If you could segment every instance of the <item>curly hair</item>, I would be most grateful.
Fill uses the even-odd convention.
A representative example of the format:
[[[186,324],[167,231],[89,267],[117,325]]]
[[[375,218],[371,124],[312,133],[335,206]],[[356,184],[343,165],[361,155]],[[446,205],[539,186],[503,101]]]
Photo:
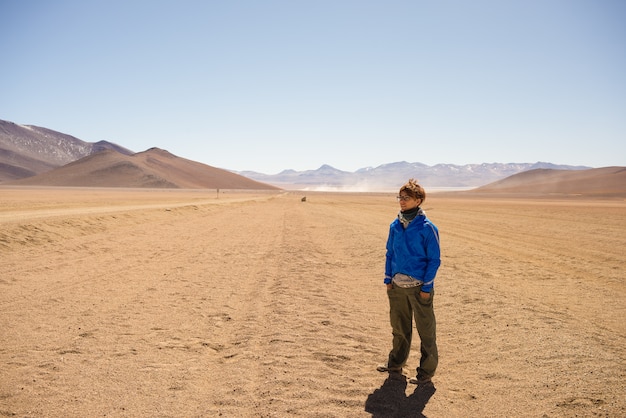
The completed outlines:
[[[426,193],[422,186],[418,184],[418,181],[412,178],[400,188],[400,192],[404,191],[407,195],[413,198],[422,199],[420,204],[424,202],[426,197]]]

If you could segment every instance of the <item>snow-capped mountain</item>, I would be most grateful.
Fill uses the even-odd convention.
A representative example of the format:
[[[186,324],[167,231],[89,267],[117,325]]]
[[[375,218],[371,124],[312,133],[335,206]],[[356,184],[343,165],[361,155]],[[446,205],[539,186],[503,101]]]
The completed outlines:
[[[130,156],[133,152],[121,146],[105,141],[101,141],[93,143],[83,141],[72,136],[41,127],[26,125],[21,125],[11,122],[0,120],[0,181],[17,179],[27,177],[46,172],[53,169],[106,149],[110,149]]]
[[[325,165],[316,170],[298,171],[286,170],[274,175],[270,175],[249,171],[238,172],[240,174],[256,180],[286,188],[349,191],[380,191],[395,190],[410,178],[417,178],[426,188],[471,188],[481,186],[521,172],[540,168],[570,170],[586,169],[590,167],[559,165],[544,162],[528,163],[488,163],[463,165],[445,164],[439,164],[432,166],[417,162],[409,162],[403,161],[372,167],[362,168],[354,172],[347,172]]]

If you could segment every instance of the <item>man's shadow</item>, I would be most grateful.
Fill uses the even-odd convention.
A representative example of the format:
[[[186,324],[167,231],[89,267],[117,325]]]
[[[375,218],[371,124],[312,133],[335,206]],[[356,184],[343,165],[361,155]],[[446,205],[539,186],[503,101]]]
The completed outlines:
[[[372,418],[385,418],[389,417],[406,418],[424,417],[423,412],[427,403],[434,394],[436,390],[432,382],[422,385],[418,385],[412,395],[406,396],[407,381],[406,376],[396,373],[391,373],[380,388],[375,390],[368,397],[365,403],[365,411],[372,414]]]

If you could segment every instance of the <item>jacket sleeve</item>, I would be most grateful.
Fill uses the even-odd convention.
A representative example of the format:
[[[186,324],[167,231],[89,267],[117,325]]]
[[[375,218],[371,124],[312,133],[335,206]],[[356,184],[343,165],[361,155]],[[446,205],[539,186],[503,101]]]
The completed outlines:
[[[433,287],[434,282],[437,271],[441,263],[440,256],[440,247],[438,230],[432,224],[428,224],[426,228],[425,247],[427,261],[428,262],[423,280],[424,282],[421,289],[424,292],[431,292]]]

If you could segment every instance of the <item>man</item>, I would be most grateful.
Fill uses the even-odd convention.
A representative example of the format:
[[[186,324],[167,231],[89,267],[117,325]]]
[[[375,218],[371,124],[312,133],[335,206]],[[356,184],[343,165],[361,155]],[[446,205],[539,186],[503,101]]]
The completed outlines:
[[[391,223],[386,247],[385,280],[390,306],[390,317],[393,339],[393,345],[386,364],[376,367],[379,372],[401,372],[409,356],[412,338],[413,318],[421,341],[421,354],[420,363],[415,377],[408,381],[414,384],[425,384],[431,381],[438,364],[438,353],[436,341],[436,324],[433,306],[435,276],[440,265],[440,250],[438,229],[426,216],[421,207],[426,197],[425,191],[413,178],[400,188],[398,199],[401,209],[396,219]]]

